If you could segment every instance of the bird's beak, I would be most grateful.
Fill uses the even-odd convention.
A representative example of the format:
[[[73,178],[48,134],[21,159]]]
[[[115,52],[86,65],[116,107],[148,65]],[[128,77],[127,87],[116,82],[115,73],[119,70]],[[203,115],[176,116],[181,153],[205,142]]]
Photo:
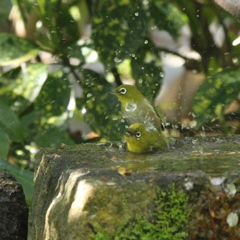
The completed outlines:
[[[117,93],[115,92],[108,92],[107,95],[115,95]]]
[[[131,129],[128,129],[125,133],[125,135],[131,137],[135,136],[134,130],[133,132]]]

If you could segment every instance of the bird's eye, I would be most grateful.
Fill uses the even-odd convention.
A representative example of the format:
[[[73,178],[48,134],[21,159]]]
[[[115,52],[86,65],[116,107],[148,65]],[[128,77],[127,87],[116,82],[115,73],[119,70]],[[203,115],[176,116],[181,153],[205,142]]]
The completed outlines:
[[[120,88],[119,93],[123,95],[126,94],[127,91],[126,88]]]
[[[141,132],[137,132],[135,136],[138,138],[142,137],[141,136]]]

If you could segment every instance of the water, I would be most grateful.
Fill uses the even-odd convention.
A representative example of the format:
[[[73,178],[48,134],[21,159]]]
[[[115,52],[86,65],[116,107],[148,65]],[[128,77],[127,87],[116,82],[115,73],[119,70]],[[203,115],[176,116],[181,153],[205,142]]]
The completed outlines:
[[[235,137],[215,138],[198,138],[190,139],[174,140],[173,139],[169,150],[147,154],[135,154],[127,152],[123,159],[118,159],[121,165],[133,172],[141,172],[148,171],[152,172],[159,171],[167,172],[180,171],[190,171],[201,170],[208,174],[211,177],[219,177],[224,176],[226,172],[237,169],[240,169],[240,136],[233,136]]]

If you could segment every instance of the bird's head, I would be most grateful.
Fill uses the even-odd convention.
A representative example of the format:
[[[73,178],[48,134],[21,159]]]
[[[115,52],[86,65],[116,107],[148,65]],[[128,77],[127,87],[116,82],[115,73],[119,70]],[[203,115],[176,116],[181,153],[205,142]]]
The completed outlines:
[[[115,95],[119,100],[124,105],[129,102],[137,102],[143,100],[145,98],[143,94],[135,87],[131,85],[121,85],[114,90],[116,91],[109,93]]]
[[[147,132],[145,131],[147,131],[144,125],[140,123],[135,123],[131,125],[127,130],[125,134],[125,139],[128,140],[130,139],[134,141],[138,141],[142,139],[146,136]]]

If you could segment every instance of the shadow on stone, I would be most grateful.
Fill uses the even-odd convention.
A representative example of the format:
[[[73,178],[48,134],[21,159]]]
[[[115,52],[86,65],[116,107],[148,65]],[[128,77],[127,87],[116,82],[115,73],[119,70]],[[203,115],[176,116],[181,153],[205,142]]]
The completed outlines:
[[[28,210],[25,199],[22,187],[8,171],[4,170],[0,170],[0,240],[15,240],[13,239],[21,240],[27,240],[27,234]]]

